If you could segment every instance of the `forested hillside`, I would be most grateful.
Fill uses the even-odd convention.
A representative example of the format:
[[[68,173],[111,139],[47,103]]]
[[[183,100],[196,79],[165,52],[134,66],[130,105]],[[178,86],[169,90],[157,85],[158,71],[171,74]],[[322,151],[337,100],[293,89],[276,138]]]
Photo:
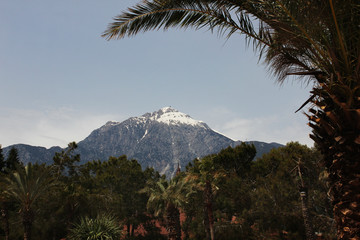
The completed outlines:
[[[0,153],[1,186],[0,190],[1,218],[0,236],[5,239],[87,239],[81,237],[93,235],[104,236],[95,239],[230,239],[305,239],[308,234],[329,239],[334,239],[332,211],[326,188],[327,174],[319,168],[320,155],[318,151],[296,143],[290,143],[285,146],[273,150],[254,161],[256,150],[254,145],[242,144],[233,148],[229,147],[217,153],[193,160],[185,169],[179,169],[175,177],[170,180],[151,168],[142,169],[136,159],[129,159],[125,156],[111,157],[106,161],[93,161],[80,165],[76,164],[82,157],[73,152],[78,146],[72,142],[67,150],[54,154],[52,165],[38,164],[29,164],[24,167],[14,150],[11,157],[4,158]]]

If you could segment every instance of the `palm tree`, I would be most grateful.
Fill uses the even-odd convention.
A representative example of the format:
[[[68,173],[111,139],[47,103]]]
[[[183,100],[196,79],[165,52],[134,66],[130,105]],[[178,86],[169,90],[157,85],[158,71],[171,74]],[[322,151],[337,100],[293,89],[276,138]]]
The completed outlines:
[[[5,192],[6,184],[4,180],[8,173],[9,175],[11,171],[15,170],[16,165],[20,165],[18,164],[10,164],[10,168],[7,168],[9,164],[8,161],[5,161],[1,144],[0,145],[0,209],[1,217],[3,221],[3,225],[5,236],[5,240],[9,239],[10,230],[9,219],[9,204],[9,200],[5,194],[4,195]],[[9,156],[14,155],[16,160],[18,160],[17,151],[15,148],[11,148]],[[7,160],[11,159],[11,157],[7,157],[9,158]]]
[[[300,0],[296,1],[284,0],[157,0],[151,1],[145,0],[124,12],[115,18],[103,35],[106,39],[116,39],[134,35],[141,32],[163,28],[178,27],[187,28],[192,27],[196,29],[205,27],[218,32],[228,37],[235,33],[244,34],[248,41],[252,41],[260,56],[282,83],[288,75],[297,76],[301,79],[306,79],[313,84],[310,98],[302,105],[311,104],[307,114],[312,131],[311,138],[316,142],[324,157],[324,164],[329,172],[333,205],[338,234],[338,239],[354,239],[360,235],[360,200],[358,193],[360,182],[360,65],[359,57],[360,53],[360,5],[358,0]]]
[[[205,230],[207,239],[211,240],[215,240],[215,232],[214,225],[215,221],[213,208],[214,196],[214,192],[219,188],[215,185],[225,176],[225,172],[220,165],[214,163],[214,158],[216,158],[216,155],[208,155],[201,159],[201,160],[195,158],[193,167],[188,169],[186,178],[185,179],[193,188],[202,193],[203,197],[203,206],[204,218]]]
[[[303,178],[304,164],[301,159],[302,158],[298,158],[298,160],[295,160],[296,165],[292,172],[296,172],[299,179],[298,182],[299,180],[298,188],[300,196],[303,216],[306,235],[306,240],[314,240],[314,231],[313,231],[309,213],[308,206],[308,189],[305,183]]]
[[[20,205],[20,212],[22,217],[22,221],[24,229],[24,240],[31,240],[31,231],[32,225],[34,218],[34,211],[33,206],[53,184],[54,182],[51,176],[49,169],[42,165],[33,165],[30,163],[23,169],[19,169],[11,175],[6,179],[8,185],[5,191],[5,193],[8,197],[12,199]]]
[[[5,236],[5,240],[9,240],[10,229],[9,224],[9,217],[8,204],[8,200],[4,193],[5,191],[6,185],[3,180],[3,178],[5,175],[0,172],[0,214],[3,221],[3,225]]]
[[[176,178],[169,181],[163,178],[154,184],[149,181],[147,187],[141,190],[141,192],[150,194],[147,205],[148,209],[154,210],[154,215],[158,216],[162,215],[165,216],[166,222],[166,226],[169,240],[181,240],[181,233],[180,214],[179,207],[183,206],[186,202],[186,193],[185,181],[178,181]]]

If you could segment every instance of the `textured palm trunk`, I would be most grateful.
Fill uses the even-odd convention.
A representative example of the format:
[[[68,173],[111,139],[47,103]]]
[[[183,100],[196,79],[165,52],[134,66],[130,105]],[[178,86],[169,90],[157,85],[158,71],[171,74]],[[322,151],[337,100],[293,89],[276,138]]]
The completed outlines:
[[[305,230],[306,234],[306,239],[309,240],[314,240],[314,233],[311,222],[307,204],[308,200],[307,193],[307,189],[303,187],[302,186],[299,190],[301,202],[302,210],[303,217]]]
[[[213,197],[212,195],[212,191],[211,184],[209,180],[207,180],[205,184],[204,196],[205,210],[205,214],[207,215],[205,221],[207,220],[207,222],[205,225],[208,229],[207,231],[209,236],[211,240],[215,240],[214,225],[213,209],[212,202]]]
[[[6,208],[5,203],[3,203],[3,206],[1,210],[1,214],[3,219],[3,224],[5,236],[5,240],[9,240],[10,229],[9,226],[9,217],[7,207]]]
[[[209,221],[208,217],[207,206],[204,200],[203,208],[203,223],[205,228],[206,240],[211,240],[210,232]],[[204,198],[205,200],[205,191],[204,193]]]
[[[340,85],[344,80],[339,79],[336,86],[332,85],[330,87],[325,84],[313,91],[318,97],[313,102],[319,109],[310,109],[311,116],[308,116],[310,121],[309,125],[313,128],[313,133],[311,136],[318,145],[324,157],[324,162],[329,174],[334,216],[336,222],[338,239],[341,240],[356,240],[360,239],[360,104],[359,87],[360,79],[355,86]],[[350,82],[349,85],[355,82]]]
[[[137,230],[137,225],[133,223],[132,225],[131,223],[132,228],[131,229],[131,234],[129,235],[134,236],[135,230],[136,228]]]
[[[32,209],[27,209],[23,211],[22,215],[23,219],[24,235],[24,240],[31,240],[31,232],[33,220],[33,214],[31,210]]]
[[[131,225],[129,221],[127,223],[127,237],[130,238],[131,234],[130,228],[131,230]]]
[[[299,191],[301,202],[302,212],[304,223],[305,231],[307,240],[314,240],[314,232],[312,227],[311,220],[308,209],[308,190],[304,182],[301,168],[302,164],[301,159],[299,159],[296,168],[298,176],[300,180],[299,185]]]
[[[180,218],[180,214],[178,208],[176,208],[176,206],[170,203],[169,203],[167,207],[167,218],[166,216],[167,223],[166,221],[167,226],[168,238],[170,240],[181,240],[181,231]]]
[[[338,174],[332,173],[331,175],[333,186],[332,190],[334,210],[334,217],[337,225],[338,239],[341,240],[349,239],[354,240],[359,240],[360,238],[360,172],[360,168],[359,163],[355,164],[348,164],[345,168],[349,168],[348,170],[342,169]],[[360,155],[358,155],[356,159],[360,159]]]

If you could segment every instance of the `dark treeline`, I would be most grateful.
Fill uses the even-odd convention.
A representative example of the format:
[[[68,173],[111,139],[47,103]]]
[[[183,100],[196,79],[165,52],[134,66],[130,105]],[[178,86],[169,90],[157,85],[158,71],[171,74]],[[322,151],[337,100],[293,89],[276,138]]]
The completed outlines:
[[[52,165],[30,164],[24,167],[17,155],[16,149],[5,159],[0,149],[0,207],[1,213],[0,238],[8,240],[29,239],[40,240],[49,239],[177,239],[211,240],[218,239],[334,239],[335,233],[330,200],[327,194],[327,174],[319,164],[321,157],[317,150],[297,143],[290,143],[255,160],[256,150],[253,145],[242,144],[234,148],[229,147],[217,153],[193,160],[183,171],[179,171],[171,180],[161,175],[152,168],[142,169],[138,162],[125,156],[111,157],[106,161],[92,161],[79,166],[80,156],[73,154],[77,143],[70,143],[67,149],[55,154]]]

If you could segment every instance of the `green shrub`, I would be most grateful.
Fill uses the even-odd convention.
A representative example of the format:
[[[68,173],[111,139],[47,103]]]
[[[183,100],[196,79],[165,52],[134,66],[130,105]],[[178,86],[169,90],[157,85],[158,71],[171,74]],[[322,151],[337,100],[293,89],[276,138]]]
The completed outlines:
[[[92,219],[88,217],[82,218],[78,224],[74,224],[74,228],[70,229],[69,239],[72,240],[116,240],[120,238],[122,234],[122,230],[117,222],[114,217],[109,216],[105,215],[101,215],[96,218]]]

